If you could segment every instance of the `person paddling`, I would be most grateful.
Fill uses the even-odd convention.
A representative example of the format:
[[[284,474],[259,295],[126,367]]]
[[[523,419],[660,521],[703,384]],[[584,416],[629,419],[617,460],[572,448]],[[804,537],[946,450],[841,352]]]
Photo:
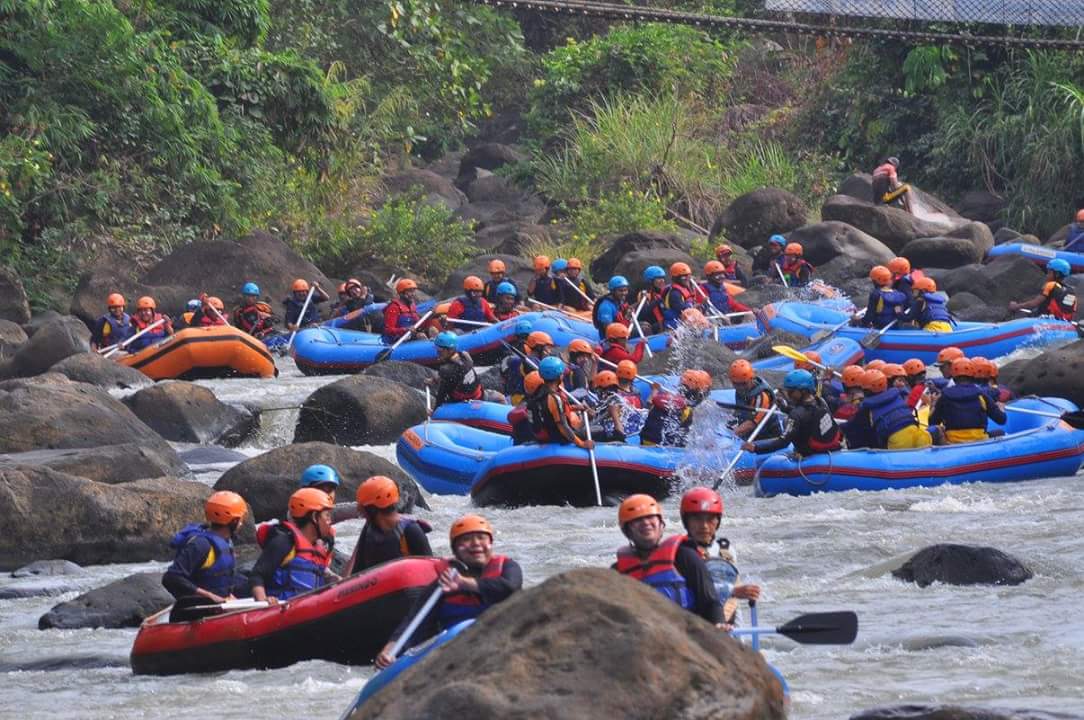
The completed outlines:
[[[1047,278],[1040,294],[1032,299],[1021,303],[1015,302],[1009,302],[1010,311],[1039,309],[1042,314],[1050,315],[1058,319],[1072,321],[1076,314],[1078,304],[1075,290],[1064,282],[1071,275],[1071,267],[1068,262],[1062,259],[1054,259],[1046,264]]]
[[[455,334],[446,331],[438,334],[433,342],[437,349],[437,357],[439,364],[437,369],[436,390],[432,411],[448,402],[459,402],[482,399],[483,389],[469,352],[457,350],[458,339]],[[426,383],[431,385],[435,382],[430,379]]]
[[[693,420],[694,409],[701,404],[711,390],[711,377],[707,372],[690,368],[682,373],[677,393],[664,390],[655,382],[648,404],[649,410],[640,433],[642,446],[656,446],[685,447]]]
[[[158,312],[155,300],[150,295],[138,298],[136,314],[131,318],[132,325],[136,334],[143,332],[144,334],[131,340],[126,350],[131,353],[138,352],[175,333],[170,319]],[[164,321],[152,329],[159,321]]]
[[[250,574],[250,585],[253,599],[273,605],[297,595],[324,586],[333,576],[329,569],[331,561],[334,532],[331,525],[333,502],[326,493],[311,486],[295,491],[288,501],[288,521],[263,523],[257,528],[257,541],[262,551]]]
[[[162,577],[162,585],[177,599],[198,596],[217,604],[234,599],[237,576],[233,541],[247,511],[247,505],[241,496],[231,491],[219,491],[212,494],[204,506],[206,524],[191,523],[175,535],[169,546],[176,551],[175,558]]]
[[[107,313],[96,320],[91,332],[91,349],[95,351],[122,343],[132,336],[135,332],[132,323],[132,318],[125,312],[126,300],[120,293],[110,293],[107,298]]]
[[[320,313],[316,305],[329,301],[329,296],[317,283],[312,286],[312,296],[306,309],[306,300],[309,296],[310,286],[304,279],[298,278],[292,283],[291,294],[282,301],[284,308],[284,323],[287,330],[292,332],[320,322]]]
[[[604,334],[607,327],[613,323],[619,323],[628,327],[631,323],[629,318],[630,310],[627,301],[629,290],[629,282],[624,276],[616,275],[609,280],[607,287],[609,292],[596,302],[592,310],[592,321],[600,335]]]
[[[999,405],[987,394],[986,389],[974,384],[973,380],[975,371],[972,361],[966,358],[957,358],[952,363],[953,384],[942,391],[929,414],[929,426],[942,425],[944,441],[948,444],[960,444],[988,439],[987,427],[988,419],[1000,424],[1006,423],[1006,415]]]
[[[425,338],[427,333],[417,326],[421,318],[416,307],[415,297],[418,286],[414,280],[407,278],[403,278],[396,281],[395,290],[397,297],[388,302],[384,309],[384,327],[382,340],[385,344],[392,345],[405,334],[410,333],[413,339]]]
[[[382,475],[368,477],[359,487],[356,494],[358,514],[366,520],[352,554],[343,572],[344,577],[357,573],[385,562],[409,556],[432,556],[432,551],[426,535],[433,528],[424,521],[402,515],[398,511],[400,496],[398,485],[394,480]]]
[[[776,452],[791,444],[801,457],[839,450],[842,446],[843,435],[824,400],[816,396],[816,384],[812,374],[805,370],[791,370],[784,379],[783,387],[791,409],[788,414],[782,433],[779,437],[751,442],[747,441],[742,444],[743,450],[760,454]]]
[[[501,293],[501,285],[506,284],[511,287],[514,300],[513,305],[520,300],[520,292],[518,286],[514,280],[506,275],[507,269],[505,263],[499,259],[491,259],[487,268],[490,275],[490,280],[486,281],[483,292],[483,298],[494,305],[498,304],[498,297]]]
[[[886,266],[878,265],[872,268],[868,275],[874,287],[869,294],[866,311],[860,320],[860,325],[882,329],[891,323],[900,321],[904,312],[909,306],[910,298],[902,292],[892,288],[892,272]]]
[[[261,292],[259,286],[252,282],[246,282],[242,288],[242,304],[233,311],[233,324],[243,331],[259,339],[263,339],[274,331],[274,321],[271,311],[271,307],[266,303],[260,301]]]

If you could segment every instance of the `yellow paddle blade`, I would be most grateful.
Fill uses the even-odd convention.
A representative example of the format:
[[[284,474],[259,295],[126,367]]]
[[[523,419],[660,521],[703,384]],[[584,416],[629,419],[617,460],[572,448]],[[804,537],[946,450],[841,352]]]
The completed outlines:
[[[799,362],[808,361],[808,358],[803,353],[796,349],[785,345],[775,345],[771,347],[775,353],[779,354]]]

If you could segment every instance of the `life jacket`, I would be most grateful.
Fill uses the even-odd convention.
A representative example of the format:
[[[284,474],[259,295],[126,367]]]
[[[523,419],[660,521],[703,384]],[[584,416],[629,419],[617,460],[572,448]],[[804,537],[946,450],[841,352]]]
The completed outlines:
[[[502,311],[494,307],[493,309],[494,315],[498,321],[504,321],[519,316],[521,313],[513,307],[513,308],[507,311]]]
[[[517,445],[535,441],[535,437],[531,427],[530,415],[525,405],[521,404],[512,409],[507,415],[507,419],[511,427],[512,432],[513,444]]]
[[[398,309],[398,315],[393,326],[402,329],[408,329],[414,326],[421,319],[415,304],[407,304],[397,297],[389,301],[385,308],[385,320],[389,315],[388,311],[393,308]],[[394,340],[397,336],[386,335],[384,337],[385,341],[390,339]]]
[[[947,307],[948,298],[943,292],[924,292],[922,296],[924,301],[924,304],[917,319],[920,327],[932,322],[941,322],[954,323],[955,321]]]
[[[898,318],[895,308],[905,306],[908,301],[907,297],[901,292],[887,288],[877,287],[870,294],[869,304],[873,310],[873,317],[867,316],[867,320],[871,321],[874,327],[882,328]]]
[[[270,332],[273,328],[271,317],[271,308],[267,303],[259,302],[249,306],[240,306],[233,312],[235,325],[245,332],[256,337],[260,337]]]
[[[660,329],[665,325],[665,319],[662,306],[664,297],[663,293],[665,288],[661,291],[656,290],[653,285],[647,289],[647,298],[638,318],[655,324]]]
[[[556,304],[560,300],[560,295],[556,279],[548,275],[541,277],[536,275],[532,280],[530,288],[530,297],[547,304],[552,305]]]
[[[767,393],[769,397],[774,397],[770,387],[760,376],[755,376],[752,386],[748,389],[735,389],[735,404],[752,407],[759,407],[758,400],[762,394]],[[764,439],[778,437],[781,431],[781,425],[778,414],[774,419],[767,422],[758,437]],[[738,422],[755,421],[757,416],[764,410],[735,410],[734,415]]]
[[[725,284],[721,283],[717,285],[709,281],[701,284],[700,287],[710,303],[709,310],[713,308],[721,313],[726,313],[730,312],[730,297],[727,291]]]
[[[520,298],[520,291],[517,284],[510,277],[506,277],[501,280],[496,282],[491,279],[485,282],[482,297],[492,304],[497,304],[497,294],[496,290],[498,285],[502,283],[508,283],[514,287],[517,300]]]
[[[128,346],[129,352],[135,352],[143,349],[168,336],[170,324],[167,318],[166,322],[160,325],[131,342]],[[138,316],[132,316],[131,320],[132,326],[136,334],[164,318],[161,314],[156,312],[150,321],[144,323]]]
[[[908,405],[906,398],[895,387],[889,387],[885,391],[868,397],[863,401],[862,408],[870,412],[871,425],[877,438],[878,447],[886,448],[889,437],[900,430],[918,423],[912,407]]]
[[[438,621],[442,629],[446,629],[463,621],[476,618],[492,605],[486,602],[480,594],[463,591],[457,591],[443,595],[436,612]],[[478,579],[493,579],[501,577],[504,565],[508,558],[502,555],[493,555],[482,572]]]
[[[98,332],[95,340],[100,347],[106,347],[123,342],[134,334],[132,317],[125,312],[120,319],[114,317],[110,312],[98,319]]]
[[[842,383],[834,377],[827,381],[821,380],[818,384],[818,394],[827,404],[830,410],[834,412],[841,405],[841,397],[844,391]]]
[[[562,300],[562,304],[570,306],[578,310],[586,310],[590,305],[591,291],[582,277],[575,280],[567,277],[560,281],[560,285]]]
[[[801,408],[808,413],[809,433],[806,437],[794,442],[801,455],[808,455],[839,450],[842,446],[843,435],[826,403],[818,396],[814,401],[812,406],[805,406]]]
[[[453,401],[465,401],[481,399],[483,393],[481,383],[472,361],[461,353],[457,353],[438,368],[438,375],[443,387],[446,383],[452,387],[442,388]]]
[[[941,397],[937,402],[936,410],[946,431],[950,430],[985,429],[987,425],[987,396],[983,389],[973,384],[958,385],[954,384],[943,389]]]
[[[788,287],[799,287],[807,284],[811,281],[815,268],[807,261],[803,257],[795,262],[789,263],[785,260],[780,266],[787,281]],[[808,276],[803,277],[802,269],[808,270]]]
[[[735,281],[739,281],[737,261],[732,261],[729,265],[723,264],[724,268],[723,272],[724,280]]]
[[[619,573],[644,582],[686,610],[693,610],[695,606],[694,599],[688,588],[685,578],[678,572],[675,563],[679,548],[686,539],[685,535],[677,535],[664,540],[643,560],[631,545],[618,549],[616,568]]]
[[[179,554],[182,548],[197,537],[202,537],[210,543],[211,549],[203,564],[189,578],[196,586],[222,597],[230,596],[234,587],[236,572],[236,566],[232,542],[211,531],[207,524],[191,523],[176,533],[169,545]]]
[[[320,317],[319,312],[316,306],[315,298],[310,302],[308,307],[305,311],[305,315],[302,318],[301,313],[305,301],[299,301],[291,296],[283,300],[283,304],[285,309],[284,320],[287,324],[292,324],[300,326],[308,325],[319,321]]]
[[[559,419],[562,414],[567,415],[567,406],[557,391],[541,391],[527,401],[527,410],[530,415],[531,426],[536,439],[540,442],[566,443],[567,441],[561,432],[559,424]]]
[[[1072,321],[1077,311],[1077,299],[1073,290],[1059,282],[1054,281],[1047,284],[1043,294],[1049,297],[1046,309],[1047,313],[1059,319]]]
[[[625,303],[619,303],[609,294],[599,299],[594,305],[592,312],[592,322],[599,332],[600,336],[604,337],[606,327],[613,322],[618,322],[629,327],[630,321],[627,316],[629,305]],[[600,317],[603,310],[608,310],[607,315],[609,319]]]
[[[449,310],[449,317],[455,317],[474,322],[487,322],[487,318],[485,310],[486,302],[483,298],[472,299],[471,297],[464,295],[453,301]]]
[[[656,394],[640,432],[642,443],[672,446],[683,446],[692,423],[693,411],[683,395],[663,391]]]
[[[407,528],[412,525],[416,525],[425,533],[432,532],[432,526],[426,521],[407,516],[401,516],[396,526],[381,538],[375,541],[371,540],[370,526],[367,521],[363,527],[358,540],[354,572],[402,557],[410,556],[410,549],[405,533]],[[395,555],[394,548],[399,552]]]
[[[663,288],[662,299],[662,313],[665,325],[671,328],[676,328],[683,311],[692,305],[693,290],[677,284],[672,284]]]
[[[324,586],[327,581],[325,573],[331,562],[332,554],[328,548],[309,542],[295,524],[289,521],[262,523],[257,529],[257,542],[262,548],[270,538],[273,529],[289,531],[293,537],[294,547],[281,566],[273,573],[267,593],[281,600]]]
[[[908,297],[912,295],[914,279],[910,273],[895,278],[893,282],[893,289],[901,292]]]
[[[638,363],[642,360],[644,351],[643,348],[643,343],[637,346],[636,350],[631,352],[627,349],[627,345],[623,346],[609,341],[603,341],[599,347],[599,355],[604,359],[616,365],[622,361],[628,359]]]

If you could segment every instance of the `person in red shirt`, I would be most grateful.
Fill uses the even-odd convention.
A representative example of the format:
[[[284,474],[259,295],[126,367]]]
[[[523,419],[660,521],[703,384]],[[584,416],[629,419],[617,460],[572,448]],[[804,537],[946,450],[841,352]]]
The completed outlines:
[[[899,159],[895,157],[889,157],[885,162],[874,170],[872,177],[872,191],[874,204],[879,204],[895,205],[908,212],[912,212],[909,194],[910,186],[900,183],[898,176]]]
[[[605,334],[605,340],[601,345],[600,357],[616,365],[623,360],[630,360],[637,364],[642,361],[645,350],[645,341],[639,343],[633,352],[628,350],[629,328],[622,323],[616,322],[607,326]]]
[[[497,323],[498,321],[489,302],[483,297],[484,285],[481,279],[476,276],[467,276],[463,282],[464,294],[451,302],[448,312],[448,320],[460,319],[474,323]],[[477,327],[458,323],[450,323],[461,332],[472,332]]]
[[[398,297],[394,298],[388,302],[384,310],[384,330],[382,338],[385,343],[392,344],[405,334],[410,333],[416,338],[422,338],[427,337],[423,331],[415,327],[420,318],[415,301],[417,286],[416,282],[408,278],[402,278],[396,284],[395,289]]]

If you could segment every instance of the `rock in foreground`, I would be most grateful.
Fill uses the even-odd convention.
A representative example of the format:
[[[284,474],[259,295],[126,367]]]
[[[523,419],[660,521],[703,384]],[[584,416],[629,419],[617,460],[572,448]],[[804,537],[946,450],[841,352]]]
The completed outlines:
[[[995,548],[952,544],[939,544],[922,549],[908,560],[904,565],[892,573],[894,577],[925,587],[935,582],[954,585],[976,585],[981,584],[1004,585],[1018,585],[1033,577],[1032,571],[1019,560]]]
[[[39,629],[112,628],[137,627],[145,618],[170,605],[174,599],[162,585],[162,573],[139,573],[94,589],[71,600],[57,605],[39,619]]]
[[[641,718],[666,718],[672,720],[771,720],[784,717],[782,687],[760,655],[640,583],[606,569],[583,569],[557,575],[493,608],[474,626],[397,678],[350,717],[354,720],[436,717],[460,717],[475,720]]]

